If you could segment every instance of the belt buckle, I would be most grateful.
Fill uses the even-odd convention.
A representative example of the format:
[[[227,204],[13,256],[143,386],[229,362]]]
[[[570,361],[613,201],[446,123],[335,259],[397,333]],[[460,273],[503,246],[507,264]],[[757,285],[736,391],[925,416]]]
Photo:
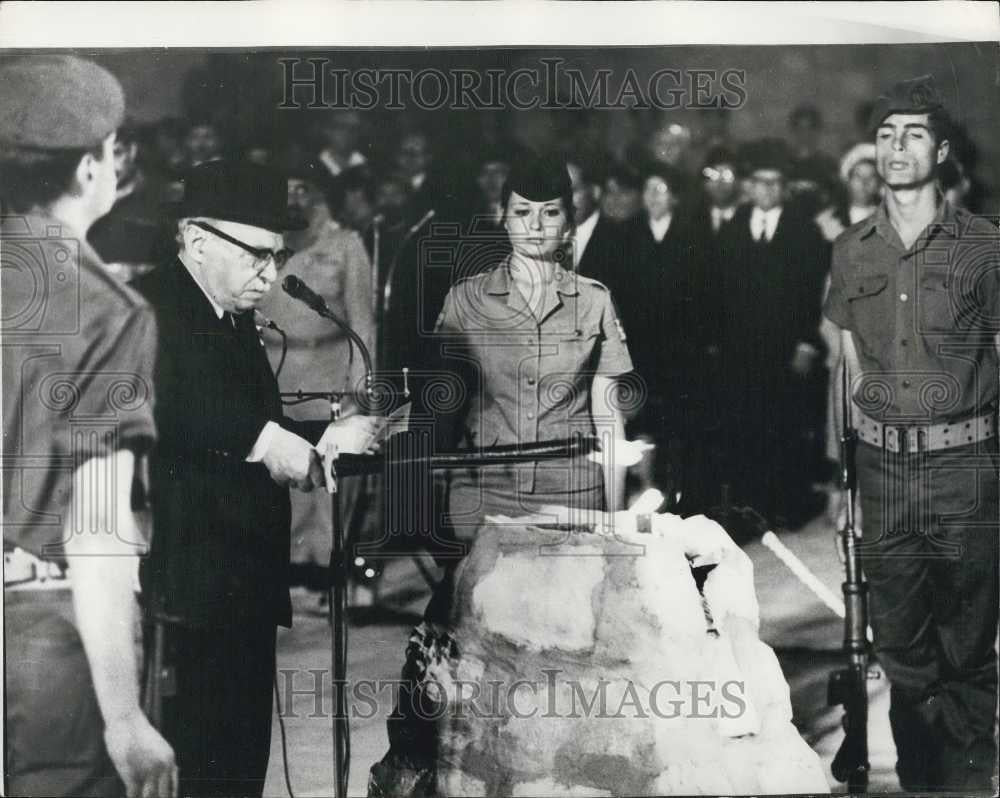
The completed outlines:
[[[896,431],[898,444],[899,453],[903,455],[925,452],[928,450],[928,427],[923,425],[919,426],[907,426],[899,425],[894,427]]]

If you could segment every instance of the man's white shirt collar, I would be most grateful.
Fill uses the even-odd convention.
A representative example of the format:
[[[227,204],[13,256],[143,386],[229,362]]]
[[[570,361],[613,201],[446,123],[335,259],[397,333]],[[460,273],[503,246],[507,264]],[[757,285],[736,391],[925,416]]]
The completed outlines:
[[[766,241],[772,240],[778,224],[782,210],[782,206],[777,206],[765,211],[757,207],[753,209],[750,220],[750,228],[752,236],[756,240],[760,240],[762,232]]]
[[[650,230],[657,243],[662,242],[668,231],[672,222],[672,214],[668,214],[658,219],[649,218],[648,222]]]
[[[325,149],[319,153],[319,159],[326,167],[332,176],[336,177],[346,169],[358,166],[363,165],[367,162],[365,157],[359,151],[353,151],[348,158],[346,166],[342,167],[336,160],[329,149]]]
[[[736,206],[731,206],[723,208],[714,205],[711,209],[711,218],[713,230],[718,231],[722,224],[731,220],[735,214]]]

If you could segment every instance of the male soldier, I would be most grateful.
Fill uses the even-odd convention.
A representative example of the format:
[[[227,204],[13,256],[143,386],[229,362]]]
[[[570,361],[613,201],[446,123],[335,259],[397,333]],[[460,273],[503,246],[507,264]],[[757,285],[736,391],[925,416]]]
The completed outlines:
[[[994,340],[1000,304],[1000,258],[995,227],[944,201],[934,183],[938,167],[948,157],[950,121],[929,75],[899,83],[877,101],[870,123],[875,132],[877,170],[885,185],[885,197],[875,214],[847,229],[834,243],[831,285],[824,312],[841,330],[842,351],[853,378],[853,421],[860,440],[856,456],[863,522],[862,566],[870,587],[871,622],[877,655],[891,683],[890,721],[897,750],[897,771],[903,791],[946,790],[960,792],[989,789],[996,762],[997,659],[994,649],[998,616],[998,508],[996,414],[998,358]]]
[[[177,258],[138,279],[135,284],[155,308],[161,334],[155,376],[157,394],[156,423],[161,436],[152,463],[154,534],[152,551],[141,572],[144,593],[154,617],[167,624],[168,654],[176,671],[176,696],[164,702],[164,731],[176,749],[184,795],[261,795],[269,756],[276,625],[291,626],[289,590],[290,507],[288,485],[307,491],[325,482],[317,454],[303,424],[284,417],[276,381],[255,327],[253,310],[270,289],[289,253],[283,246],[282,230],[299,226],[287,215],[287,183],[283,176],[263,166],[219,160],[202,163],[189,172],[178,213],[181,244]],[[374,428],[371,418],[353,416],[329,427],[317,447],[325,452],[328,442],[343,451],[362,451]]]
[[[134,631],[138,616],[133,588],[137,555],[146,550],[130,502],[139,461],[154,439],[151,376],[156,331],[152,312],[135,293],[110,276],[85,239],[90,225],[110,208],[115,198],[114,139],[124,111],[124,93],[114,77],[92,62],[68,56],[20,56],[0,65],[0,195],[6,214],[1,220],[4,419],[3,501],[6,671],[6,793],[19,796],[104,795],[149,795],[174,796],[178,780],[172,750],[140,711]]]

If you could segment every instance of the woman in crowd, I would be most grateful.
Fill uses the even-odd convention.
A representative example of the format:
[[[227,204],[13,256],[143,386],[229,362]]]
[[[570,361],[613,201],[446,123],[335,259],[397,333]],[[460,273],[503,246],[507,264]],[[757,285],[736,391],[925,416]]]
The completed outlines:
[[[832,242],[847,228],[871,215],[879,204],[881,196],[881,181],[876,172],[875,155],[875,145],[869,142],[863,142],[852,147],[842,158],[839,171],[841,182],[841,199],[837,204],[823,211],[815,218],[826,240]]]

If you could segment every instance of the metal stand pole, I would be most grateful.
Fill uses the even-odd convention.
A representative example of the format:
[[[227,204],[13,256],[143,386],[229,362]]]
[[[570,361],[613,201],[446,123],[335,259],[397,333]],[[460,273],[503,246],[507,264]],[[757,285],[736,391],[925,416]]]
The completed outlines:
[[[350,743],[350,732],[346,705],[348,633],[346,610],[347,579],[348,575],[345,551],[346,546],[342,521],[339,489],[335,488],[331,496],[332,524],[332,542],[329,575],[328,599],[330,608],[332,688],[334,692],[334,712],[332,722],[333,765],[334,773],[334,794],[336,798],[347,798],[349,775]],[[331,421],[338,421],[340,414],[340,402],[331,395]]]
[[[380,298],[380,280],[381,218],[377,215],[373,221],[372,237],[372,260],[370,280],[371,294],[371,308],[374,334],[373,349],[375,356],[375,368],[379,370],[382,366],[381,351],[381,331],[382,319]]]

